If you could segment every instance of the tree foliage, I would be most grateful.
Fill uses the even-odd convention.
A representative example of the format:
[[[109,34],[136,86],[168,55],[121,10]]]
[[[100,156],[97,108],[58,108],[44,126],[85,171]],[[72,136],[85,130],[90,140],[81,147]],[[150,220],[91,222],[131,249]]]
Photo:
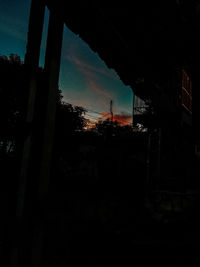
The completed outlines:
[[[0,153],[6,154],[8,152],[16,154],[18,149],[21,149],[28,130],[25,121],[26,111],[28,100],[28,85],[26,68],[19,56],[12,53],[9,57],[4,56],[0,56],[0,70],[1,74],[0,87],[0,121],[1,125],[0,138]],[[83,130],[86,124],[86,120],[84,116],[85,109],[81,107],[72,105],[63,101],[62,102],[63,97],[61,91],[58,87],[57,93],[56,130],[57,136],[61,141],[64,136],[73,132]],[[38,68],[37,73],[37,80],[39,85],[39,89],[37,93],[36,117],[42,124],[42,119],[38,118],[45,107],[46,103],[45,75],[42,68]]]
[[[71,132],[79,131],[83,130],[86,125],[87,121],[84,117],[85,111],[86,111],[83,107],[77,106],[73,106],[72,104],[60,101],[62,102],[59,103],[58,101],[57,107],[56,122],[57,128],[56,130],[63,135],[67,135],[73,133]]]
[[[26,75],[24,66],[19,56],[11,54],[9,59],[5,56],[0,56],[0,70],[1,74],[0,87],[0,119],[1,127],[0,136],[1,152],[6,152],[8,149],[8,145],[10,151],[16,150],[17,141],[20,137],[19,128],[23,121],[26,107],[27,100],[26,79]]]
[[[115,120],[112,122],[109,118],[105,120],[99,120],[96,124],[94,130],[101,135],[108,136],[121,136],[129,134],[132,134],[132,129],[133,129],[131,125],[123,125],[117,121]]]

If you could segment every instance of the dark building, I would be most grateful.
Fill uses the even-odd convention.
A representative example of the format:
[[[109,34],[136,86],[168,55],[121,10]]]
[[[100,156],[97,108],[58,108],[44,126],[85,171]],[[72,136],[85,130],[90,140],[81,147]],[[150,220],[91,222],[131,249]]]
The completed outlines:
[[[149,145],[148,149],[150,154],[149,156],[150,164],[150,179],[152,184],[163,187],[172,185],[181,188],[187,184],[192,177],[191,165],[194,154],[194,148],[192,136],[192,83],[188,68],[175,67],[166,73],[162,73],[157,77],[155,77],[149,87],[153,87],[156,93],[145,101],[136,96],[134,103],[133,121],[134,125],[140,124],[148,129],[149,137]]]

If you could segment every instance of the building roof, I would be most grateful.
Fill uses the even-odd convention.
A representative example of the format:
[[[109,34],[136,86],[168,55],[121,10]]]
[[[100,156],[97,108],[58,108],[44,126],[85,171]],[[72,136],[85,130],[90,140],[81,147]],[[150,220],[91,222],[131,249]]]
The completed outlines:
[[[145,76],[145,83],[159,75],[160,71],[168,71],[172,66],[185,64],[189,65],[192,70],[193,76],[197,76],[200,59],[199,49],[200,45],[200,6],[196,0],[187,1],[183,0],[165,1],[160,1],[160,4],[153,4],[149,7],[136,7],[131,3],[124,1],[114,5],[109,4],[102,1],[72,1],[74,2],[66,5],[68,1],[60,0],[55,1],[51,0],[47,0],[47,4],[50,10],[56,10],[66,23],[67,27],[80,36],[83,40],[87,42],[93,51],[97,52],[109,67],[115,69],[124,83],[131,86],[136,94],[140,96],[151,93],[149,88],[142,86],[137,86],[136,81]]]

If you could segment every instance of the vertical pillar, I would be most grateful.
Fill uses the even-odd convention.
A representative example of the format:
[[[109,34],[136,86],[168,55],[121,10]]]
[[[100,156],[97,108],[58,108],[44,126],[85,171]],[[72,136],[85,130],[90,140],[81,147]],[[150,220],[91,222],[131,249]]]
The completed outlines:
[[[61,52],[62,46],[63,30],[64,24],[62,20],[58,16],[52,12],[50,14],[50,18],[48,32],[47,44],[45,62],[45,71],[46,79],[47,93],[45,117],[44,126],[42,156],[40,170],[40,178],[39,193],[40,197],[45,196],[47,192],[48,186],[48,179],[50,175],[52,154],[54,135],[55,122],[56,108],[56,99],[58,87],[59,74],[60,68]]]
[[[46,199],[48,191],[49,181],[51,170],[51,163],[52,157],[55,125],[56,107],[56,98],[58,87],[62,44],[63,30],[64,25],[63,21],[52,10],[50,13],[47,42],[44,71],[45,73],[46,98],[44,119],[44,123],[42,129],[42,137],[41,158],[39,168],[39,181],[37,193],[37,202],[39,206],[40,214],[36,216],[34,235],[32,250],[31,261],[31,267],[37,267],[41,266],[42,256],[44,225],[43,217],[45,214]],[[42,219],[39,215],[42,214]]]
[[[25,58],[25,64],[27,72],[28,78],[28,101],[26,119],[26,124],[30,126],[30,132],[26,140],[25,140],[23,153],[21,173],[21,178],[19,191],[17,211],[17,217],[19,218],[22,216],[25,197],[26,186],[26,182],[28,174],[28,170],[30,159],[31,150],[33,138],[33,135],[31,130],[33,121],[36,96],[37,88],[37,71],[39,63],[40,49],[42,34],[44,18],[45,6],[44,1],[32,0],[30,15],[27,45],[26,53]]]
[[[25,63],[27,74],[27,81],[28,99],[27,112],[25,120],[25,125],[31,125],[33,120],[35,102],[37,87],[37,80],[36,75],[39,62],[40,51],[40,47],[41,43],[45,8],[45,4],[43,0],[32,0],[30,13],[28,33],[27,44],[25,59]],[[31,130],[30,131],[27,138],[25,141],[23,150],[21,170],[17,200],[16,217],[17,221],[15,237],[10,259],[10,266],[22,266],[22,257],[19,255],[22,254],[21,247],[23,247],[23,233],[24,210],[25,198],[27,187],[28,173],[31,155],[31,151],[33,142],[33,134]]]

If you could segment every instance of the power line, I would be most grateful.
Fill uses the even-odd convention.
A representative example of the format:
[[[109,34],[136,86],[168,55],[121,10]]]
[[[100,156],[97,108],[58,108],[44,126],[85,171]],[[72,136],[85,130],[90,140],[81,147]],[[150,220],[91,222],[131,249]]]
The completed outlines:
[[[128,122],[130,121],[124,120],[119,120],[115,119],[117,120],[113,119],[113,122],[118,121],[120,123],[126,123],[126,125],[132,125],[132,123]],[[90,118],[98,120],[99,119],[101,119],[101,117],[96,117],[89,114],[86,114],[85,116]]]
[[[102,113],[100,112],[88,109],[87,110],[86,112],[90,112],[102,115]]]
[[[85,116],[87,116],[90,115],[88,116],[100,117],[100,115],[87,112],[86,114],[85,112]]]
[[[91,116],[93,115],[86,114],[85,117],[89,117],[97,120],[99,119],[99,117]]]
[[[90,112],[92,113],[102,115],[98,117],[93,116],[95,115],[87,114],[84,115],[93,119],[96,119],[97,120],[105,117],[109,115],[110,113],[111,115],[111,117],[113,121],[116,121],[113,116],[112,105],[113,105],[113,101],[111,99],[110,104],[110,112],[106,112],[105,114],[102,114],[102,112],[94,111],[96,110],[89,109],[82,107],[85,109],[85,113],[90,113]],[[126,123],[126,125],[131,125],[133,124],[125,120],[122,120],[121,123]],[[77,107],[78,106],[64,101],[64,103],[72,105],[73,107]]]
[[[85,112],[90,112],[102,115],[102,112],[101,112],[94,110],[83,107],[81,108],[85,109]],[[70,105],[74,107],[78,107],[80,106],[69,103],[65,101],[62,101],[65,103]],[[110,112],[105,112],[108,113]]]

